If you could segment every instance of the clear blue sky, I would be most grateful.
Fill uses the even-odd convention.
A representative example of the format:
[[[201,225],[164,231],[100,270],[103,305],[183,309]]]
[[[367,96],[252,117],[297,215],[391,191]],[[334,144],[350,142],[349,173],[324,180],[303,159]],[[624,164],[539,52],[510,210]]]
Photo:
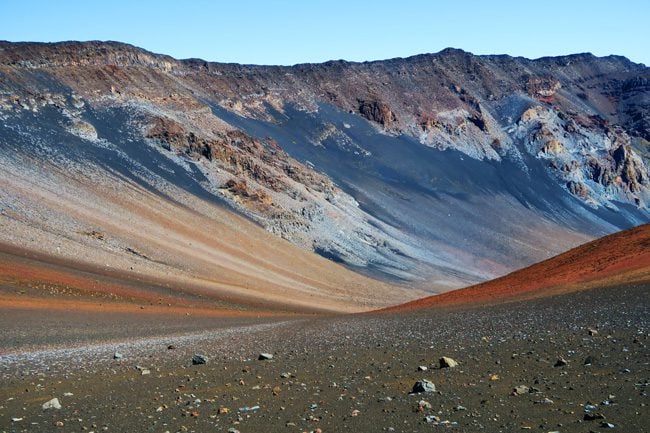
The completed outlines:
[[[502,53],[532,58],[581,52],[591,52],[597,55],[619,54],[650,66],[650,0],[571,1],[539,0],[502,1],[474,0],[437,1],[433,0],[376,0],[372,1],[308,0],[242,0],[220,1],[160,0],[156,1],[122,0],[0,0],[0,39],[14,41],[112,40],[125,42],[179,58],[197,57],[213,61],[266,64],[289,64],[340,59],[363,61],[435,52],[447,47],[460,48],[477,54]]]

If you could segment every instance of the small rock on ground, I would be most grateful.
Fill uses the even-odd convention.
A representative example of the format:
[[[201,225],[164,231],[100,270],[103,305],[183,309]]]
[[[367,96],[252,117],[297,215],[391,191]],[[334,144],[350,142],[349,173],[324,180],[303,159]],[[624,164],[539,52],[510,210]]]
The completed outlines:
[[[47,402],[42,405],[43,410],[54,409],[61,409],[62,407],[58,399],[59,398],[53,398]]]
[[[428,393],[435,392],[436,390],[435,385],[431,382],[429,380],[424,379],[417,381],[414,385],[412,391],[414,393]]]
[[[208,359],[204,356],[199,354],[195,354],[192,358],[192,364],[195,365],[199,365],[206,364]]]
[[[458,366],[458,362],[451,358],[444,356],[439,360],[440,368],[453,368]]]

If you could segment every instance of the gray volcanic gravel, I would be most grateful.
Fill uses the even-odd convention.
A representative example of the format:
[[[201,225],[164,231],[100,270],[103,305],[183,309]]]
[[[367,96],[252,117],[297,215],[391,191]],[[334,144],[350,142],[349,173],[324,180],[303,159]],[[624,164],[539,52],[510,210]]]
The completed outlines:
[[[114,341],[72,344],[60,334],[57,346],[32,349],[4,347],[0,363],[3,385],[0,391],[0,429],[7,432],[72,431],[125,431],[182,432],[227,431],[418,432],[449,428],[456,431],[511,432],[515,431],[564,432],[616,431],[643,432],[650,423],[647,390],[650,379],[650,301],[647,283],[480,308],[442,309],[417,312],[292,319],[257,319],[257,323],[205,321],[205,330],[194,321],[196,332],[166,332],[162,317],[158,335],[138,335],[138,317],[131,317],[132,335],[127,341],[122,334],[113,336]],[[436,393],[411,394],[414,382],[425,379],[435,384]],[[458,367],[441,369],[438,360],[445,355],[459,362]],[[57,397],[63,408],[43,410],[42,404]],[[207,357],[206,365],[191,365],[195,353]],[[259,353],[272,353],[272,360],[258,361]],[[167,325],[177,330],[181,318],[173,318]],[[554,366],[560,357],[568,362],[563,366]],[[121,360],[112,359],[115,351],[123,355]]]

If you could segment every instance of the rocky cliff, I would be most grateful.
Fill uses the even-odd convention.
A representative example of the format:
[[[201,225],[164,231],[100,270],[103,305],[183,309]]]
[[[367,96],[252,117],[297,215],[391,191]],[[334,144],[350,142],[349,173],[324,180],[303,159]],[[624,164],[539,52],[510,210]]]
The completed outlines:
[[[503,56],[477,56],[455,49],[403,59],[358,63],[340,61],[287,67],[222,64],[195,59],[178,60],[119,43],[105,42],[42,44],[1,42],[0,47],[0,127],[1,163],[20,167],[27,159],[16,155],[50,159],[58,168],[99,166],[173,199],[171,184],[247,216],[271,232],[303,247],[375,277],[441,290],[477,282],[551,256],[588,239],[648,221],[650,197],[648,162],[650,139],[650,69],[617,56],[598,58],[588,54],[533,60]],[[0,206],[11,210],[23,205],[16,196],[0,195]],[[23,214],[23,224],[35,224]]]

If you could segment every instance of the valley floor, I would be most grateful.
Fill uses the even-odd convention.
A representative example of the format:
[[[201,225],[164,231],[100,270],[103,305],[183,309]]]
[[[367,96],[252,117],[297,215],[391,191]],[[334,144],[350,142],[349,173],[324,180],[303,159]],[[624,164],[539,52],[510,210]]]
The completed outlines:
[[[321,317],[294,316],[221,318],[208,316],[118,313],[34,313],[13,309],[0,314],[3,332],[0,360],[0,430],[5,432],[86,431],[140,432],[231,431],[413,432],[446,429],[465,432],[574,432],[609,431],[642,432],[650,425],[648,386],[650,382],[650,287],[647,283],[598,289],[483,308],[460,307],[412,312]],[[425,378],[436,384],[436,393],[410,395],[414,382]],[[460,363],[456,368],[439,368],[438,359],[447,355]],[[63,408],[42,410],[43,403],[57,397]],[[206,365],[191,365],[194,353],[208,357]],[[270,361],[257,360],[262,351],[274,354]],[[530,392],[512,392],[524,384]],[[567,365],[554,366],[562,358]],[[116,351],[122,358],[112,359]]]

